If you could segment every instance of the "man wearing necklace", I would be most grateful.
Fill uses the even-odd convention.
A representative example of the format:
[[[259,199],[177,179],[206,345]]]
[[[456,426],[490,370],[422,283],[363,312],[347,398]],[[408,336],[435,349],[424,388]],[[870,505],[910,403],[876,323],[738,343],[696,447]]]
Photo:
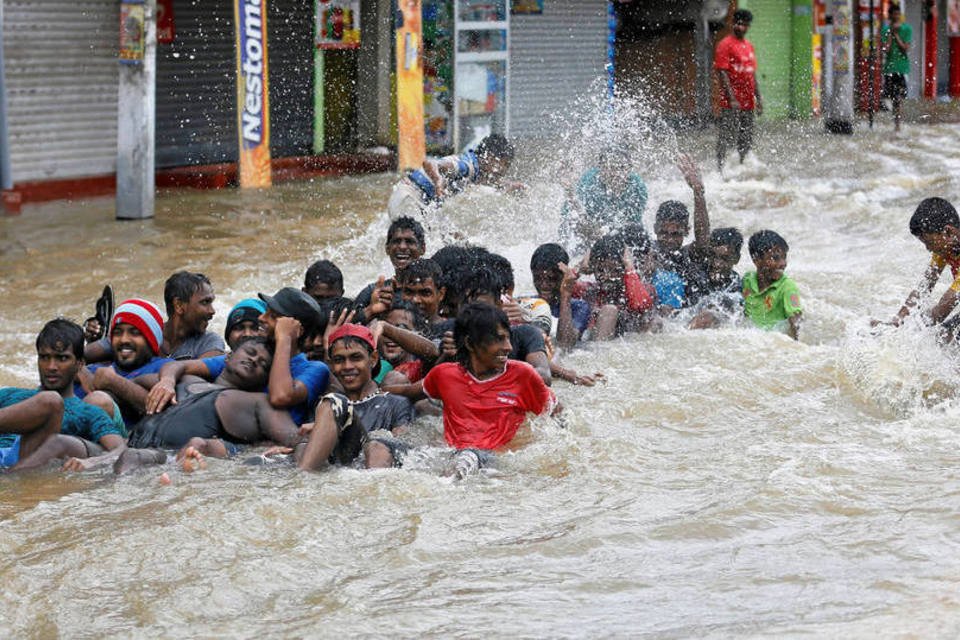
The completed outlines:
[[[414,412],[411,402],[404,397],[383,392],[374,380],[380,364],[374,333],[365,326],[347,323],[330,333],[328,359],[333,374],[342,386],[343,394],[332,393],[325,396],[318,407],[315,422],[306,445],[297,448],[295,458],[299,467],[308,470],[318,469],[328,463],[350,464],[363,451],[367,468],[386,468],[400,465],[406,446],[394,436],[401,434],[413,420]]]
[[[443,363],[434,367],[420,383],[392,386],[390,390],[414,400],[426,397],[443,402],[444,439],[456,450],[457,473],[462,476],[488,464],[493,458],[492,451],[502,447],[510,442],[529,413],[542,414],[559,408],[554,394],[531,365],[523,361],[511,360],[510,325],[504,312],[490,305],[476,302],[465,305],[457,316],[454,331],[457,361]]]

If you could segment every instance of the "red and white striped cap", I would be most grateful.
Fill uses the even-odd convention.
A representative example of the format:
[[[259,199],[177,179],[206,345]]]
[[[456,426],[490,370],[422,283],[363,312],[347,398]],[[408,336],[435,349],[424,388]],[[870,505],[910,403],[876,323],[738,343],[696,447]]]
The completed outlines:
[[[110,336],[117,325],[122,323],[129,324],[137,328],[145,337],[154,355],[159,355],[163,337],[163,328],[164,324],[160,309],[155,304],[142,299],[133,298],[124,301],[117,307],[110,324]]]

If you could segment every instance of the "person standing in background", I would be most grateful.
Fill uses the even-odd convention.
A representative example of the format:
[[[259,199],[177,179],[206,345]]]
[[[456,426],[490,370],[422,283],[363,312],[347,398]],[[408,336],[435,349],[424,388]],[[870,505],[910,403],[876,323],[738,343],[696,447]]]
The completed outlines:
[[[908,23],[904,22],[899,5],[891,4],[888,10],[888,23],[881,31],[880,42],[884,57],[883,72],[883,97],[891,101],[895,127],[895,131],[900,132],[902,114],[902,102],[907,94],[907,76],[910,66],[910,62],[908,57],[909,47],[912,40],[912,28]]]
[[[717,44],[714,65],[720,87],[720,113],[717,153],[718,169],[722,170],[728,149],[735,140],[742,164],[752,145],[755,116],[762,115],[763,105],[756,77],[757,62],[753,45],[745,38],[753,19],[752,12],[739,8],[733,14],[732,34],[725,37]]]

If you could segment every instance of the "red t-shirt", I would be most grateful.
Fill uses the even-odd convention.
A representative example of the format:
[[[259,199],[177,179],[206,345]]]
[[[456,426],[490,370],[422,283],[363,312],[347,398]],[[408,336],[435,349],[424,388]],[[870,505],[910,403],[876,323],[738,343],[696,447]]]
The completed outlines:
[[[731,84],[734,96],[743,110],[753,110],[755,106],[755,87],[756,59],[753,45],[746,39],[739,39],[731,34],[722,39],[717,46],[714,64],[714,69],[726,71]],[[725,109],[730,108],[730,102],[725,91],[720,90],[720,106]]]
[[[458,449],[468,448],[495,449],[509,442],[525,419],[527,413],[541,414],[551,408],[556,399],[534,368],[525,362],[509,360],[503,373],[491,379],[478,380],[458,363],[443,363],[434,367],[423,380],[423,390],[429,397],[443,402],[444,435],[447,442]]]

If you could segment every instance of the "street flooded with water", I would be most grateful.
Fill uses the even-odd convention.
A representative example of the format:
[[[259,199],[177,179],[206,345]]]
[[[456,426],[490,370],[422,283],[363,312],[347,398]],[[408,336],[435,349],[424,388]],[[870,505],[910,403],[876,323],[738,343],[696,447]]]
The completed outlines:
[[[207,470],[187,475],[169,466],[173,486],[160,486],[157,469],[115,479],[108,471],[73,476],[54,471],[0,478],[0,631],[3,637],[372,637],[956,637],[960,631],[960,377],[956,352],[937,347],[930,329],[912,325],[871,335],[869,318],[890,318],[922,273],[929,258],[906,224],[922,197],[960,197],[960,126],[910,123],[898,137],[883,119],[872,132],[862,125],[853,137],[830,137],[814,121],[761,127],[755,159],[721,177],[713,166],[713,130],[678,134],[638,158],[636,168],[648,182],[647,228],[658,203],[675,197],[691,205],[690,191],[668,160],[673,147],[692,152],[703,168],[711,223],[751,232],[772,227],[790,242],[787,273],[800,285],[805,317],[799,344],[783,335],[739,327],[697,332],[679,328],[578,348],[564,359],[584,371],[604,371],[609,382],[590,389],[554,382],[566,410],[565,426],[536,419],[491,473],[456,482],[436,472],[442,440],[438,418],[420,419],[413,438],[427,445],[401,470],[369,472],[338,468],[315,474],[212,460]],[[181,267],[208,274],[217,289],[215,330],[222,331],[227,310],[240,299],[301,283],[306,266],[319,257],[333,258],[342,268],[351,295],[388,266],[382,250],[391,174],[282,184],[268,191],[172,191],[160,193],[154,220],[117,223],[111,198],[25,207],[23,215],[0,220],[0,385],[36,385],[34,338],[45,321],[60,314],[83,321],[105,283],[121,298],[141,296],[161,303],[163,280]],[[520,292],[532,289],[528,258],[538,244],[556,239],[563,181],[575,177],[592,150],[579,135],[562,143],[568,151],[546,158],[524,150],[516,171],[531,187],[520,198],[473,190],[452,203],[450,215],[466,237],[512,259]],[[739,272],[753,268],[745,248]],[[440,247],[428,236],[428,255]]]

